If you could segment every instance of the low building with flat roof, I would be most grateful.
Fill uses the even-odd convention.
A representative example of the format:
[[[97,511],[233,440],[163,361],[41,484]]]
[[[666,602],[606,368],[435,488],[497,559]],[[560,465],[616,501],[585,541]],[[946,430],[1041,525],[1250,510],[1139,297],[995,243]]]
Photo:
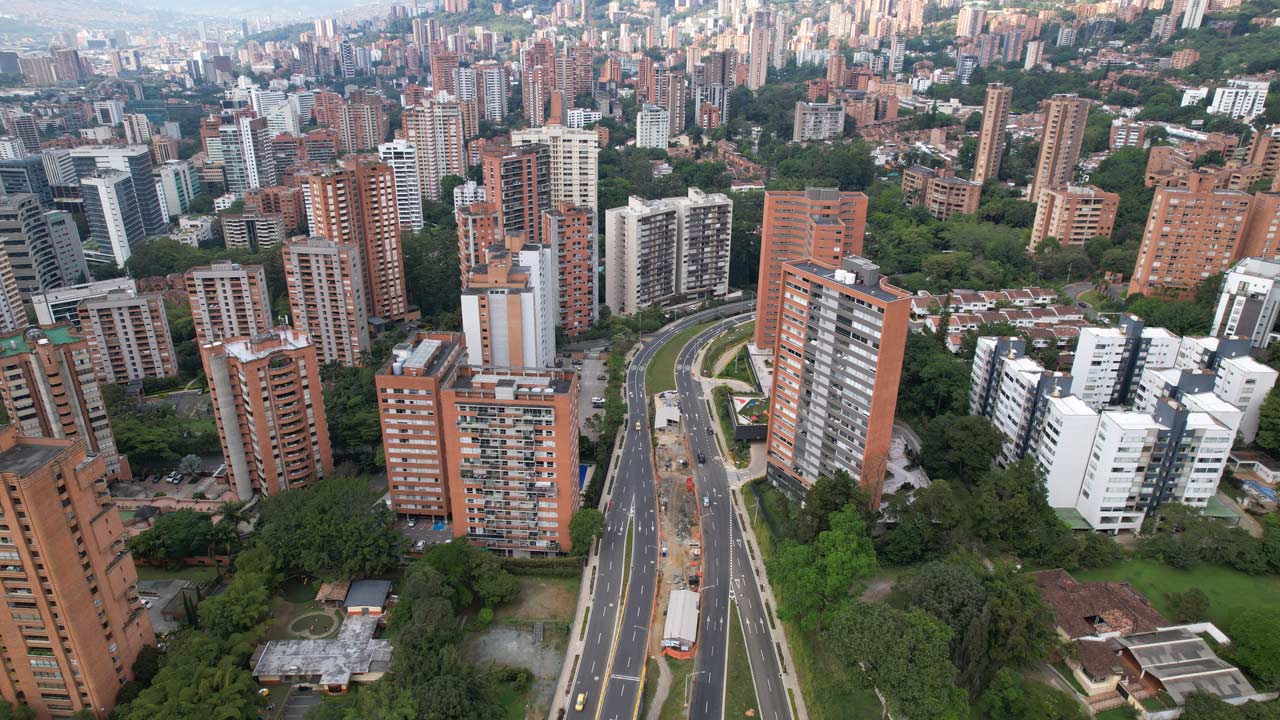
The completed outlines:
[[[254,679],[263,684],[296,683],[320,687],[324,692],[334,694],[346,693],[351,683],[371,683],[383,677],[391,667],[392,647],[389,640],[374,638],[380,618],[369,615],[358,615],[346,617],[337,638],[325,640],[293,640],[271,641],[258,648],[252,661]]]

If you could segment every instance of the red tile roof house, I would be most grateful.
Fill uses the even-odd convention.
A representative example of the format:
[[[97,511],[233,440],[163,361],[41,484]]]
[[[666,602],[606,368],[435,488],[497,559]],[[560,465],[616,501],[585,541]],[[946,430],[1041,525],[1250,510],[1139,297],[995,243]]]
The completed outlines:
[[[1207,633],[1222,645],[1231,640],[1210,623],[1175,626],[1152,607],[1148,599],[1127,583],[1101,582],[1079,583],[1062,569],[1039,572],[1034,576],[1044,600],[1055,616],[1055,627],[1061,639],[1072,644],[1072,657],[1062,658],[1087,696],[1086,701],[1095,713],[1129,703],[1143,716],[1159,720],[1173,718],[1189,693],[1197,692],[1211,693],[1234,705],[1268,697],[1257,693],[1239,670],[1218,658],[1199,634]]]

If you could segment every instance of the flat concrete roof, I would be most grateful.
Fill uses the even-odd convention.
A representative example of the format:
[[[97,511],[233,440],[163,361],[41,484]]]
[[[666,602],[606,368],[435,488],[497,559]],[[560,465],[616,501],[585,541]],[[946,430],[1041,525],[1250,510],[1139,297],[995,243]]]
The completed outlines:
[[[18,444],[0,454],[0,468],[7,472],[14,472],[21,477],[25,477],[41,467],[64,450],[65,446],[60,445],[28,444],[19,439]]]

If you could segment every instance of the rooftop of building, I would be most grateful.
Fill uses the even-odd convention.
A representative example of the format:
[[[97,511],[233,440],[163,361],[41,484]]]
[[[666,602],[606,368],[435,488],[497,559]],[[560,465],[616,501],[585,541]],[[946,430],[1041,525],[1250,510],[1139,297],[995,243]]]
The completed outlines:
[[[518,394],[528,397],[569,393],[573,385],[573,375],[571,371],[531,369],[510,369],[483,367],[468,367],[454,377],[452,389],[463,391],[473,390],[500,394],[510,392],[513,396]]]
[[[1236,263],[1229,272],[1248,274],[1271,279],[1280,277],[1280,260],[1275,260],[1263,257],[1246,257]]]
[[[1065,570],[1055,569],[1035,573],[1034,577],[1043,599],[1055,617],[1055,624],[1072,639],[1114,633],[1125,635],[1137,632],[1149,632],[1170,624],[1140,592],[1127,583],[1103,582],[1079,583]]]
[[[1144,673],[1157,679],[1176,702],[1183,703],[1187,695],[1196,692],[1206,693],[1225,699],[1250,697],[1257,692],[1238,669],[1217,657],[1205,640],[1184,627],[1174,627],[1161,630],[1133,634],[1117,639],[1117,643],[1128,651]]]
[[[293,640],[271,641],[260,649],[253,670],[254,677],[317,676],[322,685],[337,685],[348,683],[353,675],[387,671],[390,667],[392,648],[389,641],[372,639],[380,619],[376,616],[353,615],[345,618],[337,638],[328,640]]]
[[[31,328],[15,333],[0,338],[0,357],[8,357],[30,352],[42,340],[46,340],[54,345],[60,345],[78,342],[83,339],[74,334],[74,329],[68,325],[56,325],[43,328]]]
[[[42,467],[66,449],[64,445],[31,443],[28,439],[19,437],[15,439],[16,444],[0,453],[0,468],[5,472],[11,472],[16,474],[20,477],[25,477]]]
[[[454,340],[444,339],[439,335],[433,338],[423,335],[414,342],[406,342],[398,344],[393,348],[391,361],[382,372],[401,376],[407,369],[412,375],[425,376],[436,375],[450,354],[450,350],[459,344]]]
[[[881,276],[877,266],[860,258],[846,258],[845,267],[837,268],[807,261],[788,263],[789,266],[810,274],[838,283],[884,302],[909,299],[905,292],[900,295],[885,290],[880,283]],[[852,271],[850,267],[857,267]]]
[[[265,358],[276,352],[302,349],[310,345],[308,336],[291,328],[282,327],[272,329],[251,337],[228,340],[222,343],[224,353],[233,357],[242,362],[247,362]]]

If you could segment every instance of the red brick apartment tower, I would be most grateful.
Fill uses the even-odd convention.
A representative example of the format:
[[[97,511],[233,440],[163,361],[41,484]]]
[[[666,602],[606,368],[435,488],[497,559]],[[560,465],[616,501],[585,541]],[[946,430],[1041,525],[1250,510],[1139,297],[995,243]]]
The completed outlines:
[[[543,214],[543,240],[554,249],[558,271],[559,297],[559,325],[566,337],[575,337],[590,328],[598,318],[597,267],[595,213],[589,209],[561,202],[556,208]]]
[[[845,256],[861,254],[868,206],[868,197],[860,192],[843,192],[829,188],[808,188],[803,191],[770,191],[765,194],[764,221],[762,227],[760,271],[757,293],[757,313],[754,343],[758,348],[771,349],[776,345],[782,290],[783,265],[788,262],[810,260],[837,266]]]
[[[488,200],[497,204],[502,232],[509,237],[517,235],[534,244],[543,244],[541,214],[551,208],[550,154],[548,145],[538,143],[517,146],[496,146],[486,150],[482,158],[483,177]]]
[[[142,647],[155,643],[151,621],[136,592],[137,572],[127,548],[119,512],[109,503],[106,468],[101,455],[89,455],[82,440],[22,437],[11,424],[0,429],[0,544],[0,575],[8,600],[0,610],[0,641],[5,649],[0,694],[6,701],[26,703],[40,718],[65,717],[85,708],[99,718],[99,709],[111,710],[122,684],[134,678],[130,668]]]
[[[419,516],[442,520],[448,519],[450,509],[449,484],[447,479],[443,400],[443,385],[465,359],[463,336],[459,333],[420,332],[394,348],[392,358],[375,376],[387,474],[393,512],[399,515]]]
[[[494,246],[503,247],[503,235],[500,215],[497,203],[489,202],[479,202],[466,207],[458,207],[455,212],[458,240],[458,251],[463,290],[467,287],[471,270],[474,266],[486,263],[488,250]]]
[[[569,521],[579,506],[578,475],[578,384],[576,371],[474,368],[462,365],[445,385],[443,417],[452,521],[455,534],[475,544],[506,555],[520,557],[557,555],[570,550]]]
[[[305,335],[288,328],[277,328],[255,336],[204,345],[201,350],[225,460],[239,498],[248,500],[255,492],[270,495],[317,481],[332,473],[332,458],[315,348]]]
[[[264,268],[259,265],[242,266],[232,262],[218,262],[206,267],[191,268],[184,277],[196,333],[196,342],[201,345],[232,337],[257,335],[270,326],[270,303],[268,298]]]
[[[771,404],[766,447],[770,481],[797,499],[818,479],[844,469],[869,492],[874,502],[879,503],[885,474],[908,325],[911,295],[882,279],[877,266],[861,257],[849,256],[838,267],[810,261],[788,262],[783,268],[783,282],[789,290],[782,301],[775,354]]]

